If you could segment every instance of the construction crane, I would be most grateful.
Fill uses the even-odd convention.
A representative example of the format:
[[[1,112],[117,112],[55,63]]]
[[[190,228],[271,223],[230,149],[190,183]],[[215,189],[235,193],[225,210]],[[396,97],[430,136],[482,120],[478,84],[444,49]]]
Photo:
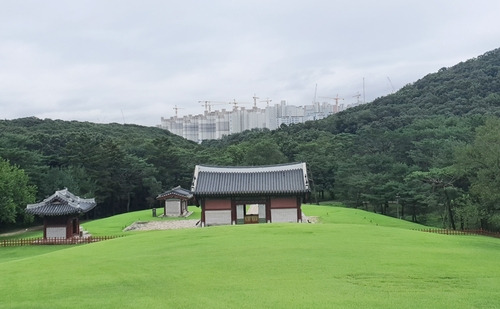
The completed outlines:
[[[361,95],[359,92],[357,94],[352,97],[358,98],[357,99],[357,104],[361,103],[360,102],[359,97],[360,99]]]
[[[272,100],[268,98],[264,99],[266,100],[262,100],[259,102],[266,102],[267,103],[267,107],[269,107],[269,104]]]
[[[233,98],[233,102],[229,102],[229,104],[233,104],[233,110],[237,110],[238,106],[238,105],[243,104],[250,104],[252,103],[244,102],[238,102],[234,99]]]
[[[316,104],[317,98],[317,84],[316,82],[315,88],[313,102],[313,104]]]
[[[338,108],[339,106],[338,101],[340,100],[344,100],[344,98],[340,98],[338,94],[337,95],[336,97],[318,97],[321,98],[331,99],[335,100],[336,105],[336,109],[335,112],[339,112],[339,108]]]
[[[178,108],[176,104],[174,108],[173,108],[175,111],[175,116],[177,119],[178,115],[178,109],[184,109],[182,108]]]
[[[254,109],[257,109],[257,99],[259,99],[259,97],[256,97],[256,96],[255,92],[253,97],[254,103],[254,107],[253,105]]]
[[[205,111],[208,111],[208,113],[211,109],[210,101],[198,101],[198,103],[205,103],[201,105],[205,107]]]
[[[227,102],[213,101],[198,101],[198,103],[203,103],[202,106],[205,106],[205,110],[206,112],[210,112],[213,105],[223,104],[227,104]]]
[[[390,85],[392,90],[391,94],[395,92],[395,89],[389,76],[387,76],[387,79]]]

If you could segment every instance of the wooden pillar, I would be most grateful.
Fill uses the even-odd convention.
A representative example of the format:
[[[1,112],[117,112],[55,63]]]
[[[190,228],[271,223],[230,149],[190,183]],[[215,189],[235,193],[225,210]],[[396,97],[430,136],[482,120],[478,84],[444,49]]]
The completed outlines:
[[[237,220],[236,207],[236,202],[233,197],[232,199],[231,197],[231,224],[236,224]]]
[[[271,215],[271,197],[266,197],[266,223],[268,223],[272,222]]]
[[[72,237],[73,235],[73,222],[72,217],[68,216],[67,218],[66,216],[66,239],[68,239]]]
[[[62,220],[65,224],[65,229],[66,233],[65,237],[67,240],[70,236],[71,225],[71,220],[67,217],[65,217],[64,220]]]
[[[302,222],[302,218],[301,203],[301,198],[299,197],[297,197],[297,222]]]
[[[43,234],[43,238],[46,239],[47,237],[47,217],[44,217],[44,221]]]
[[[202,198],[201,201],[200,205],[201,209],[201,225],[203,228],[206,224],[205,219],[205,198]]]
[[[80,235],[80,227],[79,218],[77,215],[74,219],[73,217],[73,235],[81,236]]]

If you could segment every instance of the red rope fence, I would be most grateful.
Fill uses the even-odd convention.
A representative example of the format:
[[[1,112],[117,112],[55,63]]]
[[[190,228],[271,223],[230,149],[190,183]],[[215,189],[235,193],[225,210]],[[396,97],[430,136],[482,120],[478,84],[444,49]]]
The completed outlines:
[[[81,244],[85,244],[107,240],[116,238],[122,236],[90,236],[88,237],[78,237],[66,239],[64,238],[36,238],[14,239],[8,239],[0,240],[0,247],[18,246],[37,245],[66,245]]]
[[[487,236],[491,237],[500,238],[500,232],[493,232],[480,229],[460,230],[441,229],[435,228],[428,228],[426,229],[418,229],[418,231],[433,233],[449,235],[476,235]]]

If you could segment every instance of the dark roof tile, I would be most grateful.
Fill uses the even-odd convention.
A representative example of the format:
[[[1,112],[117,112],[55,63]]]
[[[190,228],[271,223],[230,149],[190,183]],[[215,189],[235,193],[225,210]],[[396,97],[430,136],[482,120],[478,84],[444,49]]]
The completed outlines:
[[[95,199],[84,199],[74,195],[66,189],[65,189],[54,192],[54,194],[39,203],[27,205],[26,212],[34,215],[47,216],[53,216],[84,213],[89,211],[95,207],[96,205]]]
[[[177,186],[177,187],[162,193],[157,196],[156,199],[161,200],[169,198],[192,199],[193,195],[189,190],[185,189],[180,186]]]
[[[196,166],[193,181],[192,191],[195,196],[220,195],[242,194],[242,195],[265,194],[289,194],[306,193],[310,191],[306,167],[306,163],[295,163],[295,164],[249,167],[222,167],[204,166],[200,165]]]

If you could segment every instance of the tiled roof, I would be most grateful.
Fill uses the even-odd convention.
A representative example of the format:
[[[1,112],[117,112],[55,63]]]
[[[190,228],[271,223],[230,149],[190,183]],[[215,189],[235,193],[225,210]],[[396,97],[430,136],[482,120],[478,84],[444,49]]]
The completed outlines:
[[[219,167],[196,165],[195,172],[193,178],[192,192],[196,196],[225,195],[240,194],[244,195],[267,194],[289,194],[306,193],[310,191],[306,167],[306,163],[288,164],[267,166],[245,167]]]
[[[26,212],[34,215],[47,216],[54,216],[72,214],[78,214],[88,212],[96,206],[95,198],[88,199],[84,199],[76,196],[66,189],[65,189],[54,192],[54,194],[39,203],[27,205]]]
[[[177,187],[162,193],[157,196],[156,199],[161,200],[166,199],[171,197],[175,198],[186,199],[190,199],[194,196],[193,195],[189,190],[185,189],[180,186],[177,186]]]

